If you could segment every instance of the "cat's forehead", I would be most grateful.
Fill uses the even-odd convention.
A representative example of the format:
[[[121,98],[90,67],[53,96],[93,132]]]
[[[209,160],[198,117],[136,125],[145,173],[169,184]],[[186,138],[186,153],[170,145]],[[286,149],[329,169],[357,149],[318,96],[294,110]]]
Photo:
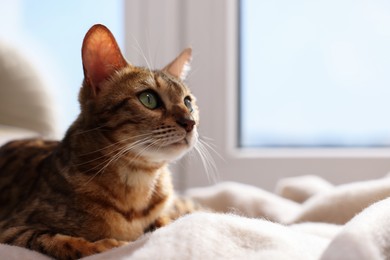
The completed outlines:
[[[158,91],[161,91],[172,97],[177,96],[185,96],[189,94],[189,91],[187,87],[180,81],[160,71],[158,71],[154,73],[155,88],[156,87]]]
[[[173,98],[186,96],[191,95],[190,91],[182,81],[171,76],[160,70],[152,71],[145,69],[138,68],[137,70],[128,71],[125,76],[126,80],[132,87],[136,92],[142,91],[148,88],[152,89],[156,92],[162,95]]]

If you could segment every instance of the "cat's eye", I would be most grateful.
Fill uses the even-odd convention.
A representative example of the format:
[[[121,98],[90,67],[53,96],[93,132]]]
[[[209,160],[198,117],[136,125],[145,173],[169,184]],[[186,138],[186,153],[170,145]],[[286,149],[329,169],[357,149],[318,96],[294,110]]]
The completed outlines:
[[[192,106],[191,99],[188,97],[187,96],[184,100],[184,102],[186,106],[191,113],[193,112],[193,108]]]
[[[140,94],[139,95],[138,97],[141,103],[146,107],[150,109],[154,109],[158,107],[159,106],[159,102],[158,98],[156,94],[150,91],[145,91]]]

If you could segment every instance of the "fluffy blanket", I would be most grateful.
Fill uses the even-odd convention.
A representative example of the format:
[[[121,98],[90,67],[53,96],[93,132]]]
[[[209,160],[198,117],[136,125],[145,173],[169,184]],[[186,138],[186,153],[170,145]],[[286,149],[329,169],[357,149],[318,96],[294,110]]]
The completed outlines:
[[[182,217],[170,225],[148,234],[125,246],[100,254],[85,258],[89,260],[118,259],[287,259],[370,259],[390,259],[390,186],[390,178],[334,186],[324,180],[314,176],[305,176],[280,180],[274,194],[252,186],[236,183],[221,183],[211,187],[191,189],[187,195],[215,211],[215,213],[201,212]],[[44,255],[21,248],[0,244],[0,259],[50,259]]]

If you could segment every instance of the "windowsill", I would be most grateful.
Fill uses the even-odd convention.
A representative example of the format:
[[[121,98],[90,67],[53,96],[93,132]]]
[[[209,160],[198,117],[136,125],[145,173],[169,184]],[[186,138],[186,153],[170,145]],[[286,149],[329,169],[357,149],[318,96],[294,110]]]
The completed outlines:
[[[327,159],[342,158],[390,158],[390,147],[388,148],[234,148],[230,150],[230,154],[237,158],[302,158],[323,158]]]

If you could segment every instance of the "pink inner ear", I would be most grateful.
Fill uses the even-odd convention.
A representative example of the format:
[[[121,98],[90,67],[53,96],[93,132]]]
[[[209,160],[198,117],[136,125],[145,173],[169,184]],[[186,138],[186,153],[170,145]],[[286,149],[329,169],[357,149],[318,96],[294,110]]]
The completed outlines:
[[[190,69],[190,62],[192,58],[192,49],[190,48],[185,48],[179,55],[179,56],[174,59],[171,63],[166,66],[163,70],[164,71],[172,75],[173,76],[183,80],[185,79]]]
[[[121,69],[127,65],[127,63],[123,57],[114,37],[108,29],[102,25],[94,25],[88,32],[84,39],[82,51],[82,55],[84,70],[84,75],[96,94],[100,91],[101,85],[102,82],[107,79],[116,71]]]

